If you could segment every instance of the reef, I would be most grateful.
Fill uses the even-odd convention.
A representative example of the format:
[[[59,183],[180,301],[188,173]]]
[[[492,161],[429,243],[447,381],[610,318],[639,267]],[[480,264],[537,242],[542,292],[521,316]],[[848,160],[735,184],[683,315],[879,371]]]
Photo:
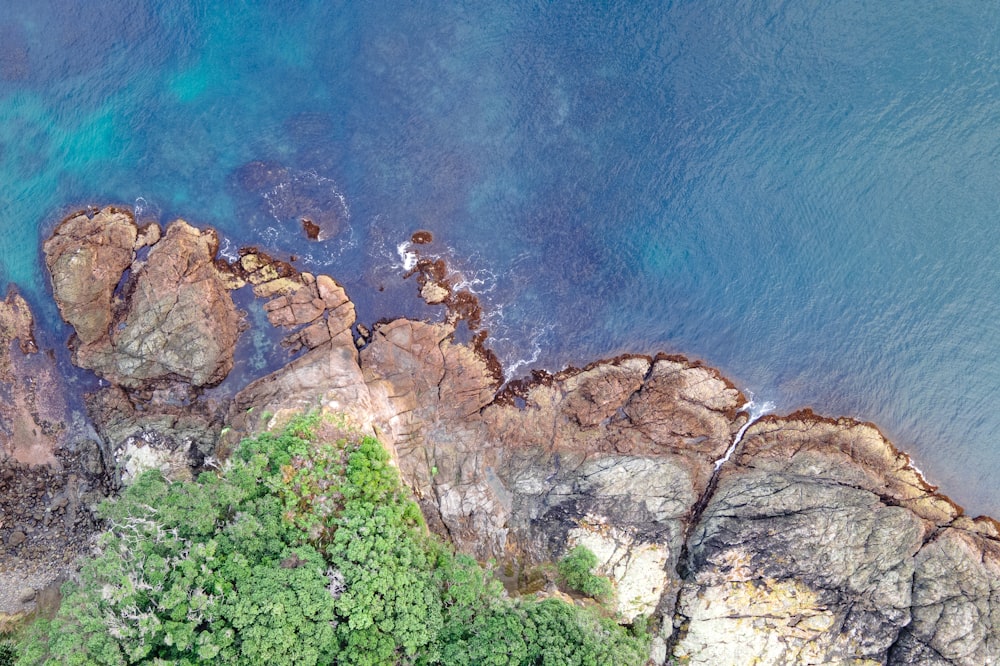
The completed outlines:
[[[393,320],[363,327],[347,294],[332,276],[306,274],[251,248],[230,263],[218,258],[215,234],[176,220],[164,230],[138,227],[127,208],[77,212],[61,223],[44,247],[56,303],[75,333],[70,343],[75,363],[100,375],[109,385],[85,398],[94,429],[60,429],[59,413],[49,414],[33,381],[49,377],[45,400],[58,400],[60,379],[52,364],[45,373],[20,369],[28,357],[47,358],[34,344],[28,307],[13,291],[0,306],[0,389],[12,398],[2,412],[0,478],[27,488],[4,499],[0,569],[0,612],[26,612],[51,582],[66,572],[96,526],[90,509],[101,496],[151,465],[180,477],[218,463],[244,435],[278,427],[296,413],[318,409],[344,415],[382,440],[424,512],[428,525],[464,552],[501,563],[511,590],[530,588],[530,569],[585,544],[599,557],[599,570],[613,578],[621,622],[650,615],[657,623],[651,662],[663,665],[671,655],[692,664],[982,664],[1000,661],[1000,530],[991,518],[971,519],[927,482],[873,424],[801,412],[749,421],[749,400],[718,371],[683,357],[628,355],[506,384],[480,333],[466,344],[456,340],[458,321],[477,329],[478,305],[448,282],[446,266],[428,258],[417,262],[417,291],[446,313],[442,321]],[[230,293],[249,284],[294,357],[288,364],[222,398],[205,389],[225,378],[244,323]],[[22,572],[29,560],[53,563],[30,579]]]

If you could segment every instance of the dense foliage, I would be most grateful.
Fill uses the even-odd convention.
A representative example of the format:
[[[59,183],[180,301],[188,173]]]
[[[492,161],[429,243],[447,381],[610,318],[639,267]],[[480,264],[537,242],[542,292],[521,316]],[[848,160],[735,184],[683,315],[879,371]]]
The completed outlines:
[[[14,664],[17,658],[17,649],[13,642],[8,640],[0,640],[0,666],[10,666]]]
[[[335,664],[369,666],[387,664],[444,665],[611,665],[644,663],[648,637],[633,635],[603,615],[555,600],[509,599],[492,575],[467,556],[456,555],[427,533],[416,505],[408,499],[382,446],[374,438],[354,436],[330,421],[311,416],[296,419],[282,432],[245,440],[223,473],[202,475],[195,483],[169,482],[156,472],[144,473],[116,500],[100,508],[109,526],[101,541],[99,554],[83,566],[78,581],[65,587],[63,604],[54,619],[37,621],[22,646],[19,664]]]
[[[596,555],[584,546],[577,546],[566,555],[558,564],[558,569],[561,581],[568,588],[599,600],[608,601],[613,595],[612,583],[605,577],[592,573],[598,562]]]

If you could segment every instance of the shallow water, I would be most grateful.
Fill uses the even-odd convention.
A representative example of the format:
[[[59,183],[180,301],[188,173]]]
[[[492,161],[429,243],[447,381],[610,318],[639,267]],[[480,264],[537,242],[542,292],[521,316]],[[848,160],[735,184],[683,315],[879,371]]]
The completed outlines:
[[[127,202],[154,219],[183,218],[220,229],[230,251],[249,243],[299,257],[298,265],[331,272],[346,285],[364,322],[401,314],[434,316],[414,298],[416,285],[403,281],[398,247],[416,228],[434,231],[433,251],[447,256],[484,298],[493,344],[511,376],[628,351],[668,350],[702,358],[783,412],[802,406],[874,421],[943,489],[974,512],[1000,513],[1000,449],[995,442],[1000,416],[990,400],[1000,383],[1000,239],[995,218],[1000,207],[1000,7],[974,2],[910,3],[904,13],[874,0],[797,7],[769,2],[582,3],[441,3],[248,2],[237,12],[214,2],[13,0],[5,3],[0,35],[0,283],[15,281],[33,301],[55,340],[64,340],[40,265],[39,242],[64,213],[88,203]],[[319,218],[330,238],[309,243],[298,225],[301,214]]]

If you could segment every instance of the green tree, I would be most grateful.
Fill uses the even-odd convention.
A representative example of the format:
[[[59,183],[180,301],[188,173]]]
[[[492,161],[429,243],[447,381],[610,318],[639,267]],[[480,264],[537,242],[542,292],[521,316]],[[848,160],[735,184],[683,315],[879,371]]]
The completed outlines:
[[[593,569],[597,566],[598,562],[596,555],[583,545],[577,546],[558,562],[558,570],[561,582],[569,589],[604,602],[610,601],[614,594],[613,586],[608,578],[593,573]]]
[[[381,444],[313,415],[294,419],[283,431],[244,440],[222,474],[202,474],[195,483],[168,482],[156,471],[142,475],[116,500],[105,503],[99,510],[108,523],[96,557],[83,564],[78,580],[65,586],[63,605],[53,620],[36,622],[23,645],[18,664],[330,664],[368,666],[388,664],[518,666],[642,664],[648,638],[632,635],[604,616],[554,600],[508,599],[494,576],[469,557],[457,555],[427,532],[418,507],[407,495]]]

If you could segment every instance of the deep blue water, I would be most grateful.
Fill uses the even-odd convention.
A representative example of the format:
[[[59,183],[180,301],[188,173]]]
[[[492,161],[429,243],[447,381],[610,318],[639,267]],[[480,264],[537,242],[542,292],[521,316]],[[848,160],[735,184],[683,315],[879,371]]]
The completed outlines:
[[[703,359],[782,411],[804,406],[874,421],[943,489],[973,511],[1000,514],[1000,411],[994,403],[1000,368],[1000,5],[977,2],[845,2],[452,3],[281,2],[5,0],[0,22],[0,285],[13,280],[30,296],[57,343],[66,338],[48,301],[38,245],[61,215],[84,204],[114,201],[140,206],[143,216],[216,226],[234,247],[249,243],[300,256],[299,265],[329,271],[347,286],[365,322],[402,314],[433,316],[401,278],[397,247],[418,228],[434,231],[437,251],[466,275],[488,305],[492,343],[514,376],[532,367],[555,368],[625,351],[671,350]],[[321,243],[307,243],[295,221],[303,209],[324,213],[339,232]]]

